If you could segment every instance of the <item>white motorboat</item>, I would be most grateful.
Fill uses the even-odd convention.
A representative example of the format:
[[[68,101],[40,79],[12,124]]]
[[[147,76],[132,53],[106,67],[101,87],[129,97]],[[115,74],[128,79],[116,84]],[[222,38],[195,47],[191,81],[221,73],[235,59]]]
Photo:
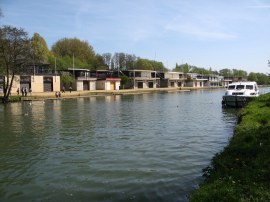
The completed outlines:
[[[253,82],[234,82],[228,85],[225,95],[223,97],[222,102],[222,106],[227,107],[242,107],[244,106],[252,99],[259,96],[259,91],[257,83],[252,81]]]

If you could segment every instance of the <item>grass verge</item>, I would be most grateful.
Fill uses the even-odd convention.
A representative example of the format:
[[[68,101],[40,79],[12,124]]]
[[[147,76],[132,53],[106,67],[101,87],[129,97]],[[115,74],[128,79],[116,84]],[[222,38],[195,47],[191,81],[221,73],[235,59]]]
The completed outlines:
[[[270,94],[260,95],[256,100],[251,102],[240,112],[238,124],[235,128],[234,134],[230,141],[229,145],[220,153],[216,154],[212,160],[211,165],[203,170],[205,181],[201,184],[199,189],[194,192],[190,195],[189,201],[193,202],[202,201],[255,201],[270,201],[270,119]]]

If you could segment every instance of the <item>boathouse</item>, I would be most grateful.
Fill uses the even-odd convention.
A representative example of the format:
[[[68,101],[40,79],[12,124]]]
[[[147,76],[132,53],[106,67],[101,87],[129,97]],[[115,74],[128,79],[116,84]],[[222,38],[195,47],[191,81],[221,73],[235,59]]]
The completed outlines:
[[[96,74],[95,75],[97,79],[96,84],[96,90],[119,90],[120,86],[121,80],[118,75],[117,72],[109,70],[98,70],[94,71],[91,71],[92,74]]]
[[[97,79],[95,74],[91,74],[91,72],[89,69],[75,68],[68,68],[68,72],[63,72],[63,74],[69,73],[70,75],[74,75],[75,79],[75,82],[71,84],[72,88],[72,90],[79,91],[87,91],[96,90],[96,83]],[[62,84],[62,86],[64,85],[66,89],[68,89],[70,84]]]
[[[202,75],[195,73],[187,73],[186,87],[194,87],[198,88],[200,87],[204,87],[206,82],[207,82],[208,79],[203,75]]]
[[[129,88],[140,89],[157,88],[160,78],[157,77],[157,73],[156,71],[148,70],[125,70],[127,71],[122,71],[121,73],[129,78],[129,84],[125,86],[129,86]]]
[[[183,87],[187,78],[184,74],[183,72],[159,72],[161,73],[157,73],[157,74],[160,79],[159,87],[160,86],[161,87],[168,88],[166,87],[173,88]]]
[[[50,69],[49,66],[50,64],[38,62],[37,63],[31,64],[24,64],[24,65],[20,67],[20,73],[14,76],[14,78],[11,91],[12,94],[16,93],[18,88],[21,90],[23,88],[27,88],[29,92],[30,88],[32,92],[43,92],[60,91],[60,77],[58,73],[54,70]],[[7,78],[2,76],[1,82],[5,82]],[[3,86],[3,83],[0,82],[0,86]],[[11,75],[9,80],[11,81]]]

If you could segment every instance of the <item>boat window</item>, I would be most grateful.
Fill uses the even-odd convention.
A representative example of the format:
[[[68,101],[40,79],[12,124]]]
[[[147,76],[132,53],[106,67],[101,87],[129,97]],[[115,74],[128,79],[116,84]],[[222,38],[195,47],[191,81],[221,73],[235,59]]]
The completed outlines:
[[[252,90],[253,89],[253,85],[246,85],[246,89],[248,89]]]
[[[229,85],[228,88],[228,90],[232,90],[235,89],[235,85]]]
[[[238,90],[244,89],[246,87],[243,85],[237,85],[236,88]]]

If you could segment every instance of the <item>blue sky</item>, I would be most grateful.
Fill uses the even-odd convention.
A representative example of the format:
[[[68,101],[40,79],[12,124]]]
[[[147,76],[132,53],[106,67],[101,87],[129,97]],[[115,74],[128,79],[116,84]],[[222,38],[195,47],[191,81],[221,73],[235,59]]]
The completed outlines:
[[[46,41],[49,48],[60,39],[75,37],[89,42],[97,53],[101,54],[109,52],[113,54],[117,52],[122,52],[153,60],[162,61],[165,66],[170,69],[174,68],[176,63],[185,63],[215,70],[226,68],[234,68],[252,72],[270,73],[270,67],[266,64],[270,58],[270,0],[134,0],[45,0],[0,0],[0,7],[4,16],[0,20],[0,25],[10,25],[24,28],[31,38],[35,31],[40,34]]]

